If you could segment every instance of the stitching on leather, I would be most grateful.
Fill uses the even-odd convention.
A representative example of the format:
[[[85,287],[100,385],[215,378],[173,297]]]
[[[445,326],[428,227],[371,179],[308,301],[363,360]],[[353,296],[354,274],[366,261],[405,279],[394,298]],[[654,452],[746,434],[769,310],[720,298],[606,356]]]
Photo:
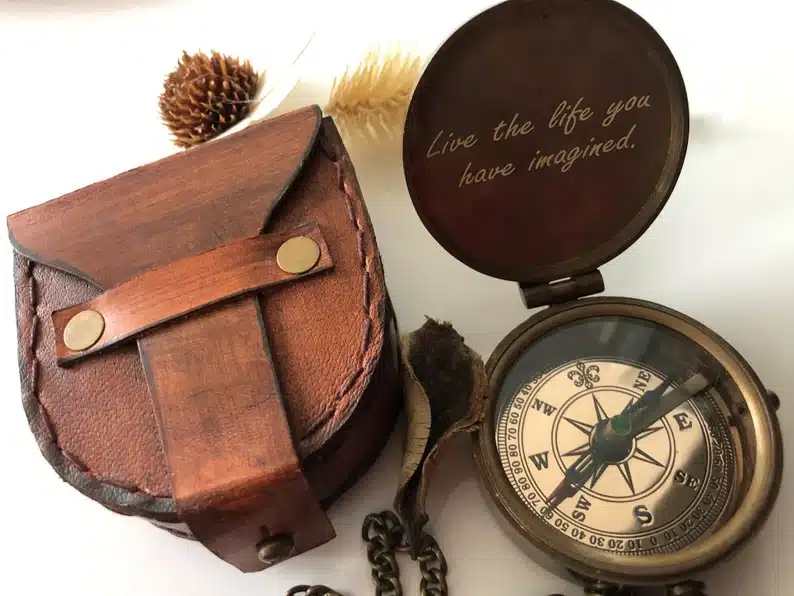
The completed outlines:
[[[338,188],[344,196],[349,218],[356,232],[357,238],[357,251],[361,268],[363,273],[363,288],[364,308],[367,314],[362,332],[360,352],[360,362],[356,370],[347,377],[333,399],[332,405],[308,430],[303,436],[301,440],[308,439],[321,430],[323,426],[336,416],[340,402],[351,389],[362,374],[371,375],[377,362],[376,358],[367,359],[367,352],[372,336],[371,331],[375,314],[371,306],[370,285],[372,279],[371,260],[366,256],[364,230],[360,220],[356,214],[353,202],[353,189],[346,176],[344,158],[332,154],[325,143],[321,142],[320,146],[325,154],[332,160],[336,170]]]
[[[48,446],[56,449],[64,459],[63,463],[66,467],[70,466],[74,469],[66,472],[75,472],[89,477],[103,486],[133,494],[144,495],[152,497],[161,497],[137,486],[111,482],[99,478],[78,458],[64,449],[59,443],[57,433],[46,408],[40,400],[39,393],[39,377],[40,363],[37,352],[41,321],[37,313],[38,303],[37,283],[33,273],[36,263],[32,260],[26,259],[25,279],[28,285],[27,295],[31,309],[30,326],[30,340],[27,347],[31,364],[29,373],[30,377],[29,386],[26,392],[26,409],[30,422],[38,432],[36,434],[40,447],[44,451],[49,451]]]
[[[31,364],[30,377],[30,386],[25,393],[28,398],[25,405],[31,423],[36,429],[37,440],[41,443],[46,435],[50,445],[62,456],[64,466],[73,468],[66,471],[85,476],[102,486],[126,493],[131,497],[142,496],[168,502],[173,500],[168,496],[155,494],[133,485],[125,485],[101,479],[92,473],[90,469],[74,455],[68,452],[60,445],[49,415],[38,394],[39,386],[38,380],[40,364],[37,353],[40,319],[37,313],[38,297],[36,281],[33,272],[37,262],[27,258],[25,277],[29,287],[27,294],[32,313],[30,318],[31,338],[28,347]],[[356,232],[357,238],[357,250],[363,275],[363,287],[364,307],[367,313],[361,339],[360,356],[361,361],[358,367],[343,383],[333,400],[333,405],[304,435],[301,439],[309,439],[336,415],[339,403],[350,390],[362,374],[371,374],[377,362],[377,358],[367,359],[367,352],[372,336],[371,330],[375,314],[371,306],[370,285],[372,276],[371,261],[365,253],[363,228],[353,205],[352,188],[346,177],[343,160],[332,154],[327,145],[321,138],[320,146],[323,151],[332,161],[336,170],[338,186],[344,196],[349,218]],[[29,412],[30,406],[34,409],[34,413]],[[40,445],[43,451],[45,446]]]

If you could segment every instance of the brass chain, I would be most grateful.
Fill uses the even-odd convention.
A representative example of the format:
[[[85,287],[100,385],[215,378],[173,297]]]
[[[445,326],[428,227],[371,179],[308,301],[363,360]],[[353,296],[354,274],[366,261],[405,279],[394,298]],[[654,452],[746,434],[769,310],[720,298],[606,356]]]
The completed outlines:
[[[402,596],[403,593],[399,575],[399,566],[396,558],[397,552],[405,552],[409,550],[405,530],[397,515],[391,511],[384,511],[378,514],[371,514],[366,517],[362,525],[362,539],[367,546],[367,558],[370,564],[372,578],[375,584],[375,596]],[[422,577],[420,581],[420,596],[448,596],[448,590],[446,581],[447,563],[437,543],[429,534],[423,533],[419,553],[417,557]],[[288,591],[286,596],[343,596],[325,585],[298,585]]]
[[[367,546],[367,558],[370,564],[372,578],[375,584],[375,596],[403,596],[396,556],[398,552],[407,552],[409,548],[404,527],[397,515],[390,510],[368,515],[362,525],[362,539]],[[419,594],[423,596],[448,596],[447,576],[447,562],[435,538],[424,532],[421,538],[421,547],[417,558],[420,567],[421,575]],[[597,582],[584,587],[584,594],[596,596],[632,596],[637,593],[630,587]],[[666,588],[668,596],[705,596],[705,583],[698,581],[686,581]],[[343,596],[342,594],[324,585],[297,585],[289,590],[285,596]],[[560,594],[553,594],[549,596],[563,596]]]

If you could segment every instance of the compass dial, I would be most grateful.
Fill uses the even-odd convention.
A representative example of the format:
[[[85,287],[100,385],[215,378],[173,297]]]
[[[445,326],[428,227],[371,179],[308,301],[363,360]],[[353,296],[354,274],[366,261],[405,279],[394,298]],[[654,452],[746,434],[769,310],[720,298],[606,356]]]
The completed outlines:
[[[729,376],[696,344],[664,327],[628,317],[600,317],[568,325],[541,338],[522,354],[506,377],[500,395],[494,423],[496,446],[507,481],[531,513],[563,536],[596,549],[627,555],[653,554],[677,551],[710,533],[730,507],[738,472],[735,439],[720,391],[729,391]]]

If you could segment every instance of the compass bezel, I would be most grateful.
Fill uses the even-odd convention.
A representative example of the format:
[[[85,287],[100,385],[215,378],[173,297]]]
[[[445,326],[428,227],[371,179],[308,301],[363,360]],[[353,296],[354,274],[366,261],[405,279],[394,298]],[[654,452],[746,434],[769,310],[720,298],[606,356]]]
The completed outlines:
[[[641,585],[669,584],[687,578],[718,563],[733,554],[755,534],[769,515],[778,495],[782,476],[782,441],[779,423],[767,400],[767,391],[749,364],[728,342],[704,325],[682,313],[652,302],[631,298],[602,296],[582,299],[568,304],[550,307],[533,315],[504,338],[493,352],[486,365],[489,382],[489,400],[481,426],[473,435],[475,464],[480,483],[500,519],[506,522],[508,533],[543,566],[569,579],[582,577],[620,584]],[[746,470],[746,482],[735,488],[739,494],[736,508],[715,532],[676,552],[632,557],[595,549],[563,535],[533,514],[516,494],[502,468],[494,437],[496,397],[505,376],[518,357],[531,345],[548,332],[575,321],[598,316],[624,316],[646,320],[684,335],[711,355],[731,376],[746,404],[746,429],[751,435],[737,447],[740,461],[745,450],[752,450],[753,470]]]

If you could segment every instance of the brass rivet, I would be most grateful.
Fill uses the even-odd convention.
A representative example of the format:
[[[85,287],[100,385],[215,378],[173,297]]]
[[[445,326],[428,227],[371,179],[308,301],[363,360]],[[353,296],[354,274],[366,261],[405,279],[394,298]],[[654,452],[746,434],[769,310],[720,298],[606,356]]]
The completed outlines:
[[[64,329],[63,336],[63,341],[67,348],[73,351],[82,351],[89,348],[95,344],[102,335],[105,327],[105,323],[104,319],[100,313],[92,310],[86,310],[80,312],[69,321]]]
[[[260,561],[267,565],[272,565],[280,562],[288,558],[293,551],[294,545],[291,536],[282,535],[278,535],[261,542],[257,547],[257,556]]]
[[[309,237],[300,236],[289,239],[281,245],[277,252],[276,258],[279,268],[288,273],[295,274],[300,274],[310,270],[317,264],[321,253],[319,245]]]

